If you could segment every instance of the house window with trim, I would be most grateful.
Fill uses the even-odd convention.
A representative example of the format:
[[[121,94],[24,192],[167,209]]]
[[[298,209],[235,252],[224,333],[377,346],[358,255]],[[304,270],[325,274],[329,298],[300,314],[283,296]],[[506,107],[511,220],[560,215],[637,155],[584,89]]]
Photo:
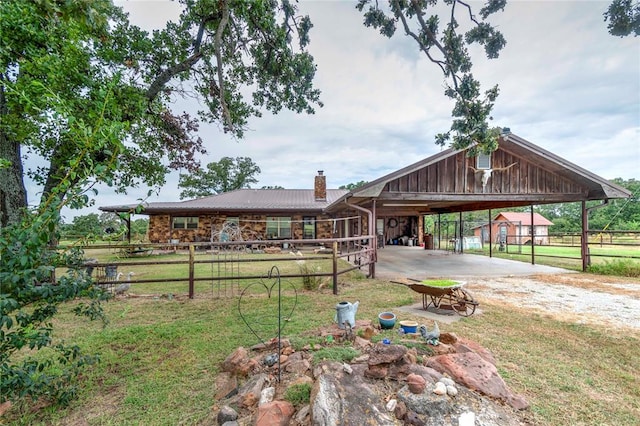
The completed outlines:
[[[491,154],[489,154],[479,153],[476,158],[476,169],[481,170],[487,170],[491,169]]]
[[[198,229],[198,217],[172,217],[172,229]]]
[[[306,239],[312,239],[316,238],[316,217],[305,216],[304,218],[303,216],[303,238]]]
[[[267,217],[266,224],[266,234],[267,238],[291,238],[291,217]]]

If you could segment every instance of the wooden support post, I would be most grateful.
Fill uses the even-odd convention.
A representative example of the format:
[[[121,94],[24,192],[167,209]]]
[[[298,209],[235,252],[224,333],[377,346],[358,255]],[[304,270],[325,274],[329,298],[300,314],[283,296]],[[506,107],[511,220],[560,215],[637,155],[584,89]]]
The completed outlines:
[[[531,263],[535,265],[535,235],[534,214],[534,208],[532,204],[530,207],[530,218],[531,224],[530,228],[531,242]]]
[[[336,295],[338,294],[338,245],[337,241],[332,242],[333,248],[333,260],[332,258],[333,266],[333,294]]]
[[[588,241],[588,230],[589,226],[588,221],[588,211],[586,207],[586,202],[582,200],[581,204],[582,216],[582,227],[581,246],[582,268],[583,272],[586,272],[590,263]]]
[[[189,298],[192,299],[194,298],[195,290],[195,285],[194,276],[195,266],[194,262],[195,258],[195,247],[192,243],[189,247]]]
[[[488,210],[489,218],[488,224],[489,242],[489,256],[492,257],[492,244],[493,240],[492,231],[492,222],[491,224],[492,218],[491,209]],[[482,231],[481,234],[482,236]]]

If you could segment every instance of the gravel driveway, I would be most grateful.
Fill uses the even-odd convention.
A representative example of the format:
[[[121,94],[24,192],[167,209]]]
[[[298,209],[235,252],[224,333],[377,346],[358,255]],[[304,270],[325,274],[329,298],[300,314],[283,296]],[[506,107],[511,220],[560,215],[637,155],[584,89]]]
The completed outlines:
[[[486,300],[497,301],[577,323],[586,323],[612,326],[626,326],[637,330],[640,329],[640,280],[600,276],[587,274],[556,274],[522,277],[513,277],[479,278],[468,280],[465,288],[469,289],[479,301]]]

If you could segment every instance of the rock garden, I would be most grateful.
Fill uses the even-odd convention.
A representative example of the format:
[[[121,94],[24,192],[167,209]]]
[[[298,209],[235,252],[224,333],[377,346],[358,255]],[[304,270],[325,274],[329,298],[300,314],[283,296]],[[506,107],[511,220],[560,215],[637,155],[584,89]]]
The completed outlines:
[[[443,330],[437,339],[424,339],[421,333],[398,333],[398,329],[387,330],[370,321],[356,321],[356,327],[341,329],[335,324],[309,332],[305,337],[310,343],[295,348],[288,339],[272,340],[249,348],[239,347],[228,356],[221,366],[215,389],[217,421],[221,425],[408,425],[503,426],[527,424],[522,413],[528,409],[528,402],[508,388],[495,366],[495,360],[489,351],[472,341]]]

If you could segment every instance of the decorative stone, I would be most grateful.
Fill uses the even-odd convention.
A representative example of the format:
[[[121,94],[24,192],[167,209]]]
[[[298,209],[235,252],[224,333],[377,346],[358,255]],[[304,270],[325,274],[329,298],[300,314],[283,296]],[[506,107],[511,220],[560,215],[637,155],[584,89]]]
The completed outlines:
[[[428,365],[433,368],[454,378],[456,382],[464,385],[472,390],[476,390],[485,395],[504,401],[515,409],[526,409],[529,405],[523,397],[513,394],[499,374],[495,366],[474,352],[466,352],[433,357],[428,361]]]
[[[229,397],[237,393],[237,380],[236,376],[229,372],[220,372],[216,377],[216,381],[215,385],[216,391],[215,397],[218,401]]]
[[[225,423],[235,421],[238,419],[238,414],[231,406],[225,405],[219,411],[217,416],[217,420],[219,425],[223,425]]]
[[[455,382],[450,378],[446,377],[443,377],[438,380],[439,381],[443,383],[447,386],[455,386]]]
[[[308,424],[308,422],[307,418],[309,417],[310,413],[310,405],[307,404],[298,410],[294,417],[296,424],[302,425],[303,424]]]
[[[297,361],[293,361],[290,359],[285,368],[287,372],[296,374],[301,375],[305,374],[311,367],[311,365],[308,360],[304,359]]]
[[[476,417],[474,412],[463,412],[459,417],[458,421],[459,426],[474,426],[475,424]]]
[[[275,394],[275,388],[273,387],[267,387],[262,390],[259,402],[259,406],[273,401]]]
[[[400,420],[403,420],[406,416],[407,412],[407,408],[405,403],[401,401],[399,401],[396,406],[395,410],[394,411],[395,417]]]
[[[434,394],[439,395],[443,395],[447,394],[446,384],[445,386],[444,383],[440,382],[437,382],[433,391]]]
[[[369,366],[376,365],[393,363],[399,361],[407,352],[407,347],[400,345],[389,345],[377,344],[372,348],[368,362]]]
[[[392,412],[394,412],[397,406],[398,402],[396,399],[391,399],[387,402],[386,407],[387,411]]]
[[[240,369],[242,365],[247,363],[249,360],[248,351],[243,347],[238,347],[235,351],[230,354],[224,361],[222,365],[222,371],[231,372],[233,373]]]
[[[418,415],[414,412],[409,411],[406,415],[405,418],[405,425],[420,426],[425,426],[425,422],[418,417]]]
[[[455,344],[458,340],[458,336],[454,333],[450,332],[442,332],[440,335],[439,340],[441,344],[443,343],[449,345]]]
[[[454,397],[458,395],[458,391],[456,387],[454,386],[449,385],[447,386],[446,387],[446,392],[448,396]]]
[[[415,374],[409,374],[407,377],[407,385],[410,391],[415,394],[419,394],[423,393],[426,387],[426,380],[422,376]]]
[[[287,401],[282,401],[278,400],[259,406],[255,426],[288,426],[295,411],[293,405]]]

